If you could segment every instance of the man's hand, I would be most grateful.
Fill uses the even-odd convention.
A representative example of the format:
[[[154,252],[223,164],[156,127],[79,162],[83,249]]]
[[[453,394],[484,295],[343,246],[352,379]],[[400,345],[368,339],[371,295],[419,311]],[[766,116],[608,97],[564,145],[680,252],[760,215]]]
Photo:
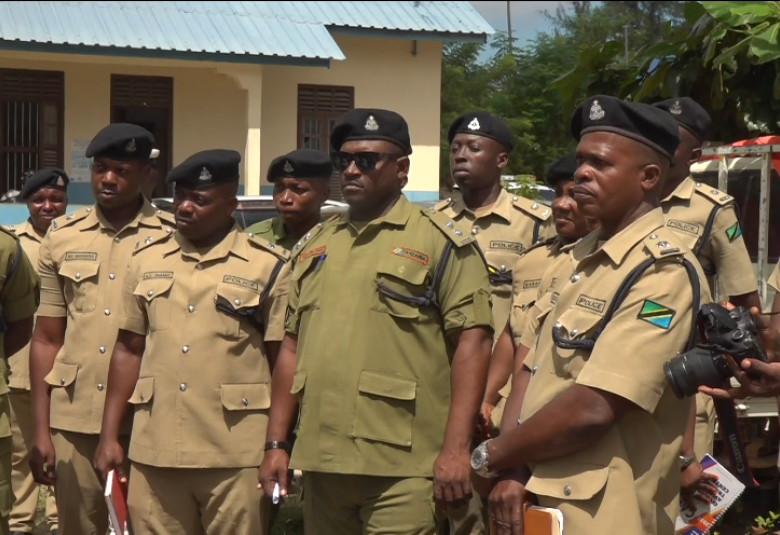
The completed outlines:
[[[48,433],[42,436],[36,436],[31,452],[29,462],[34,480],[36,483],[50,486],[55,484],[56,480],[56,476],[55,467],[56,459],[54,447],[50,436]]]
[[[434,463],[434,497],[443,510],[456,509],[465,506],[472,495],[470,454],[467,449],[459,452],[445,451],[441,452]]]
[[[123,468],[124,454],[122,447],[117,440],[105,440],[101,439],[98,445],[94,458],[93,465],[96,471],[103,482],[107,481],[108,475],[111,470],[115,470],[120,483],[127,484],[127,478]]]
[[[750,397],[773,397],[780,396],[780,362],[765,363],[755,359],[743,359],[740,367],[730,355],[724,355],[724,359],[734,376],[740,384],[739,388],[730,387],[725,389],[700,386],[699,392],[718,398],[735,400]],[[747,372],[751,373],[755,377],[750,377]]]
[[[523,535],[523,511],[526,504],[530,499],[525,487],[528,479],[527,474],[518,471],[514,471],[497,478],[489,497],[489,509],[495,535]]]
[[[749,309],[756,325],[761,340],[761,344],[765,351],[769,362],[780,362],[780,332],[773,326],[769,316],[761,314],[760,308],[754,306]],[[731,303],[721,300],[720,304],[729,310],[736,308]]]
[[[491,415],[496,406],[487,400],[483,400],[477,420],[477,436],[481,438],[483,441],[493,437],[490,436],[490,429]]]
[[[289,476],[288,472],[289,466],[289,455],[284,449],[274,449],[266,452],[259,470],[258,477],[259,481],[257,489],[263,491],[268,498],[272,497],[275,485],[278,483],[280,491],[280,500],[287,496]]]
[[[717,487],[716,483],[718,479],[717,475],[706,473],[702,467],[698,460],[688,466],[681,474],[681,496],[687,508],[694,511],[696,508],[695,500],[697,499],[705,503],[711,503],[712,498],[716,496],[717,492]]]

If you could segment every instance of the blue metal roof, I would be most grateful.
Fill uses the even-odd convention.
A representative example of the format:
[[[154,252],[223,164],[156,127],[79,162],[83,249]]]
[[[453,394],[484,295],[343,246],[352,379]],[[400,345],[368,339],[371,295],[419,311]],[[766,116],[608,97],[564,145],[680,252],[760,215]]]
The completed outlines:
[[[468,2],[448,1],[385,1],[369,2],[282,1],[278,2],[246,1],[203,1],[189,2],[157,1],[114,2],[102,1],[0,1],[0,48],[158,57],[263,63],[275,58],[279,61],[302,60],[313,64],[346,59],[330,33],[359,33],[363,35],[383,35],[450,40],[483,40],[494,31]]]

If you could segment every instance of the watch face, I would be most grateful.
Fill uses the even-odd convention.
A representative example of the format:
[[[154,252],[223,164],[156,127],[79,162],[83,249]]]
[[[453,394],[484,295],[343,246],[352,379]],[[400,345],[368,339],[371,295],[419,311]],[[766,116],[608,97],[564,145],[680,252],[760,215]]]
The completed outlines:
[[[471,457],[471,466],[473,470],[479,470],[483,466],[484,460],[484,456],[482,451],[479,447],[473,451]]]

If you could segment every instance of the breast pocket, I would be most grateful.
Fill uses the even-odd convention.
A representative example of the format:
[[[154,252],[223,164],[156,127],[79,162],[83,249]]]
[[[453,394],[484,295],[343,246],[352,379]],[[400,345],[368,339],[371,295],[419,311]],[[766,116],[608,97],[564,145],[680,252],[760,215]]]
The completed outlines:
[[[575,375],[588,359],[594,343],[597,329],[602,317],[596,314],[575,307],[568,310],[558,317],[553,328],[553,335],[556,349],[553,361],[555,367],[559,372],[561,368],[567,370],[569,374]],[[574,359],[578,354],[582,359]]]
[[[376,371],[363,371],[359,377],[358,394],[352,437],[382,442],[398,446],[412,447],[412,427],[415,409],[417,381]]]
[[[436,295],[426,295],[428,288],[428,267],[417,262],[399,257],[392,257],[381,262],[378,268],[375,281],[377,288],[376,300],[371,307],[372,310],[389,315],[397,319],[408,320],[418,319],[422,312],[432,310],[433,302],[429,303],[425,300],[432,298],[435,303]]]
[[[225,283],[219,283],[216,289],[215,307],[216,319],[213,326],[215,334],[228,339],[238,339],[248,334],[253,334],[259,332],[262,336],[262,316],[260,312],[260,294],[253,289]],[[216,305],[219,300],[233,310],[218,309]]]
[[[98,293],[98,278],[100,262],[96,261],[66,261],[60,267],[58,273],[64,280],[63,286],[65,301],[70,304],[77,313],[88,313],[95,310]]]
[[[143,280],[138,283],[133,293],[144,305],[146,309],[149,325],[149,329],[152,331],[167,329],[170,324],[171,308],[171,289],[174,282],[173,278],[163,278],[159,279],[153,279]]]

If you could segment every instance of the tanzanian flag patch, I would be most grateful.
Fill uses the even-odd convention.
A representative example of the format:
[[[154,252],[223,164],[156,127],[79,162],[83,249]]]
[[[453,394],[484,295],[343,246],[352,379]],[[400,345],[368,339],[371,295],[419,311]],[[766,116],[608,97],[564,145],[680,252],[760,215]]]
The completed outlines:
[[[739,222],[737,222],[725,231],[730,242],[734,241],[742,235],[742,230]]]
[[[638,319],[640,319],[666,330],[669,329],[673,318],[675,314],[675,311],[665,306],[653,301],[645,299],[641,310],[638,315]]]

